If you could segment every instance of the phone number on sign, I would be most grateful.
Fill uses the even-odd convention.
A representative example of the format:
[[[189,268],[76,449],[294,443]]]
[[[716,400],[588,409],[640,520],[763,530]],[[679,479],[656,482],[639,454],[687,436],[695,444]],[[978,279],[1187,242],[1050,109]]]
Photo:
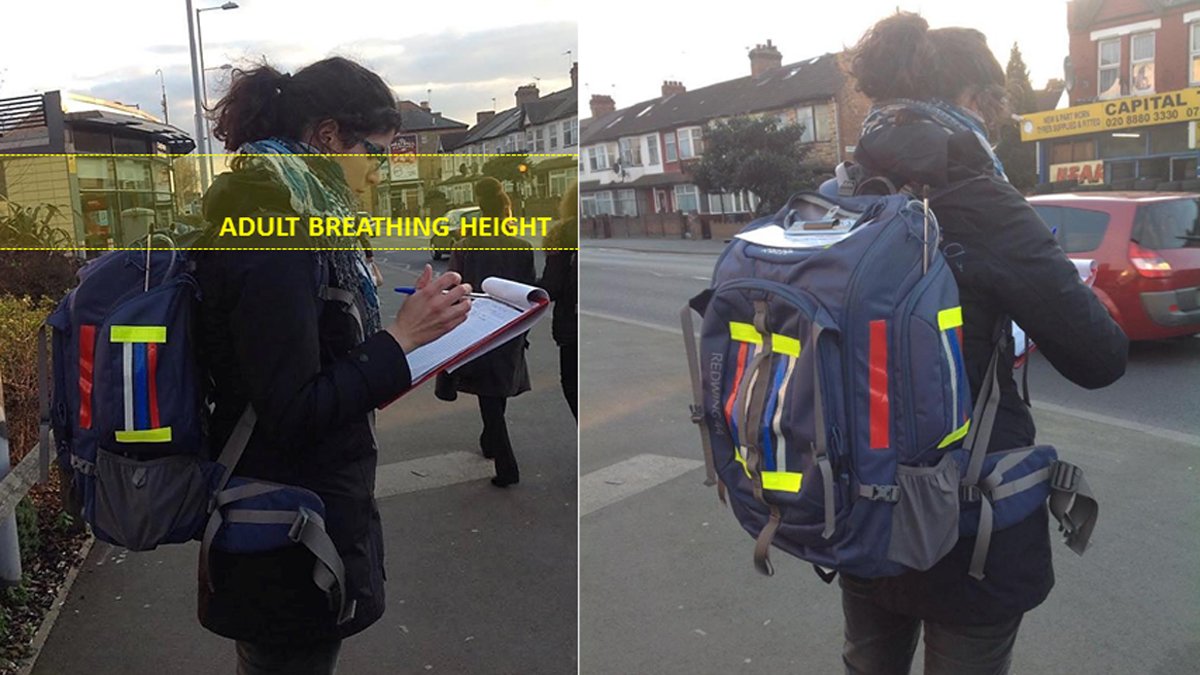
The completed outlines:
[[[1172,109],[1110,117],[1105,119],[1105,128],[1135,127],[1153,123],[1195,119],[1200,117],[1200,107],[1192,107],[1184,110]]]

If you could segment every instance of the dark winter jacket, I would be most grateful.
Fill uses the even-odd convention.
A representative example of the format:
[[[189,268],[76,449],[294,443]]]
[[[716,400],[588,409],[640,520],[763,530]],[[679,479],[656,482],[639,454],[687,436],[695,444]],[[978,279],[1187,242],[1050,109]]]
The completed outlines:
[[[942,229],[942,248],[959,286],[963,316],[964,355],[973,397],[977,397],[993,348],[992,335],[999,316],[1014,318],[1059,373],[1080,386],[1094,389],[1113,383],[1125,372],[1128,340],[1089,288],[1082,284],[1075,269],[1037,214],[1010,184],[992,174],[991,162],[976,137],[966,133],[950,135],[930,124],[912,123],[883,128],[858,140],[854,159],[871,174],[888,176],[896,185],[930,186],[932,208]],[[939,622],[962,624],[997,623],[1028,611],[1043,601],[1054,584],[1047,513],[1044,507],[1014,527],[993,534],[983,581],[972,580],[967,573],[975,539],[964,537],[948,555],[928,571],[872,581],[849,578],[842,583],[869,593],[878,603],[893,611]],[[1009,347],[997,367],[1002,397],[989,449],[995,451],[1032,445],[1035,437],[1034,422],[1013,378],[1013,351]],[[1061,448],[1069,458],[1071,448]]]
[[[531,245],[528,241],[514,237],[469,237],[460,240],[451,256],[449,269],[461,273],[464,283],[469,283],[478,292],[484,280],[493,276],[505,278],[531,285],[537,281]],[[530,390],[530,380],[525,354],[528,345],[527,336],[523,334],[453,372],[452,379],[458,391],[482,396],[499,397],[513,397]],[[520,249],[526,250],[461,250],[469,248]]]
[[[545,252],[545,259],[542,277],[537,284],[547,291],[554,304],[552,319],[552,337],[558,345],[575,344],[578,338],[578,317],[577,310],[578,288],[578,250],[551,251]],[[559,225],[544,241],[546,248],[565,248],[578,246],[577,222],[573,219],[568,219]]]
[[[383,545],[380,521],[373,495],[378,450],[373,433],[373,409],[399,395],[411,384],[407,361],[397,342],[383,330],[362,340],[356,320],[337,303],[319,298],[319,277],[332,278],[332,270],[322,272],[316,251],[214,251],[198,253],[196,276],[202,292],[199,335],[204,365],[212,380],[211,454],[215,459],[249,401],[259,416],[255,429],[235,474],[304,487],[316,492],[325,503],[325,526],[345,563],[348,598],[358,603],[353,621],[338,627],[326,597],[312,581],[314,558],[305,548],[295,547],[254,555],[212,552],[213,593],[202,583],[199,589],[200,622],[211,631],[233,639],[279,643],[347,637],[371,625],[384,611]],[[291,215],[287,192],[265,174],[238,172],[219,176],[204,198],[207,221],[220,224],[225,217]],[[311,246],[303,237],[291,240],[258,240],[252,245]]]

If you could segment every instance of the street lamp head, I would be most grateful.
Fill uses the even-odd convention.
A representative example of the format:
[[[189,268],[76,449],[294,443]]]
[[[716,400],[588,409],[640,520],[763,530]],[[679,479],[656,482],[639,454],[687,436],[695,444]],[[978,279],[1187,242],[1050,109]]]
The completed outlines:
[[[236,9],[240,6],[235,2],[226,2],[219,7],[223,10],[229,10]]]

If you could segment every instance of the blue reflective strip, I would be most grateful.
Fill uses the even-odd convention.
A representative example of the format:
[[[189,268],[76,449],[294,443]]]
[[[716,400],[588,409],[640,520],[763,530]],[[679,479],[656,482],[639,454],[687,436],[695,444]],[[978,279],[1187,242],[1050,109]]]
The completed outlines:
[[[778,400],[778,395],[781,388],[786,370],[787,358],[781,358],[778,363],[769,399],[764,415],[763,426],[765,453],[766,458],[765,463],[766,470],[773,471],[777,469],[778,463],[774,447],[772,423]]]
[[[133,387],[135,419],[135,429],[140,430],[150,429],[149,402],[148,392],[149,386],[149,379],[147,353],[147,345],[143,343],[133,344]]]
[[[949,330],[947,337],[955,363],[959,384],[958,388],[960,419],[954,422],[960,424],[969,418],[970,396],[970,389],[961,352],[958,335],[955,330]]]

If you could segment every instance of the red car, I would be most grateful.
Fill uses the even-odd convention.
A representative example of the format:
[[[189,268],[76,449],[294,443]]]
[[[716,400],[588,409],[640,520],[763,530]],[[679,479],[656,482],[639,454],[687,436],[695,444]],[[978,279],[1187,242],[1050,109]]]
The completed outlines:
[[[1200,334],[1200,193],[1096,192],[1033,196],[1029,200],[1070,258],[1095,260],[1097,270],[1094,291],[1131,340],[1149,340]]]

